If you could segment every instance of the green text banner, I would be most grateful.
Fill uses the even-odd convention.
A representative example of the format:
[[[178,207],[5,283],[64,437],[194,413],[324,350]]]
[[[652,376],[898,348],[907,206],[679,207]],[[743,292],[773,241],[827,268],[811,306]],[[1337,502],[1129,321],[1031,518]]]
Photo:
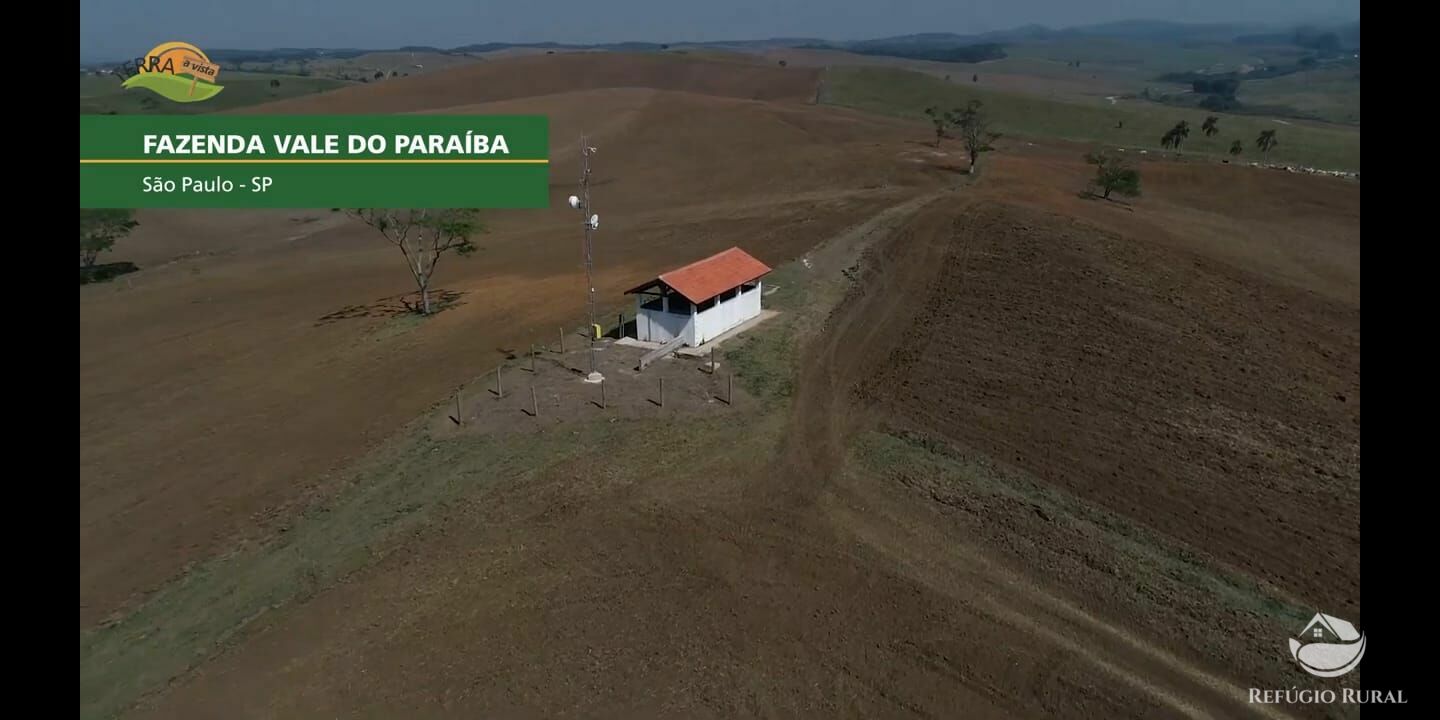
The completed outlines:
[[[319,208],[342,207],[430,208],[541,208],[548,204],[548,118],[541,116],[426,115],[80,116],[80,190],[82,208]]]

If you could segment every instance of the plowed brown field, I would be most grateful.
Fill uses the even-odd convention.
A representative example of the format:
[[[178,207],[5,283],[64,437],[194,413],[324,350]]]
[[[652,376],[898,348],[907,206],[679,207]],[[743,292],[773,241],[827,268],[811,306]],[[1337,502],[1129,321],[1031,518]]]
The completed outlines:
[[[906,426],[944,435],[1213,555],[1250,576],[1276,583],[1308,602],[1354,615],[1359,605],[1359,308],[1273,278],[1263,264],[1239,267],[1218,260],[1207,243],[1184,250],[1083,225],[1062,216],[1000,205],[971,213],[957,233],[961,238],[933,282],[906,288],[919,311],[871,388]]]

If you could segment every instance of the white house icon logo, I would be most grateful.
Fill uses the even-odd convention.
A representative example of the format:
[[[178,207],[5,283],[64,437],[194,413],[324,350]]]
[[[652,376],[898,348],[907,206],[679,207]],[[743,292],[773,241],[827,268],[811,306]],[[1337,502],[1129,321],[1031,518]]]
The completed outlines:
[[[1320,677],[1337,677],[1351,672],[1361,662],[1365,649],[1365,638],[1350,622],[1321,613],[1317,613],[1296,639],[1289,639],[1289,645],[1292,656],[1308,673]]]

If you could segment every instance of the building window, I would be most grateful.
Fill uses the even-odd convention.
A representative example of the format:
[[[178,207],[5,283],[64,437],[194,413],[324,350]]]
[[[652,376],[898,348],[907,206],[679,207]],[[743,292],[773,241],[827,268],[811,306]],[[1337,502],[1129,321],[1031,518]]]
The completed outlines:
[[[668,313],[680,315],[691,315],[691,303],[683,297],[678,295],[668,295]]]
[[[740,293],[748,293],[758,289],[758,282],[751,282],[749,283],[744,283],[740,289]]]
[[[699,303],[697,307],[697,312],[704,312],[712,308],[716,303],[716,298],[711,298]]]
[[[663,310],[663,300],[661,296],[652,296],[641,305],[642,309],[652,311],[659,311]]]

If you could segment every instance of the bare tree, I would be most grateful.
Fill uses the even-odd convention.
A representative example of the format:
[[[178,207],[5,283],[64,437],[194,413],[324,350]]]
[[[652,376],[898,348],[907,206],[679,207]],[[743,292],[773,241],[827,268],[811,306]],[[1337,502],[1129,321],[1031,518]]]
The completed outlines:
[[[439,260],[444,254],[453,250],[457,255],[466,256],[478,250],[472,240],[472,236],[485,232],[477,211],[470,209],[405,210],[383,209],[350,209],[348,214],[375,229],[389,242],[401,250],[420,294],[419,312],[428,316],[432,311],[429,294],[431,279]]]
[[[991,143],[1000,138],[1002,134],[992,131],[989,118],[983,110],[983,103],[979,100],[971,100],[965,108],[954,111],[952,116],[953,122],[960,130],[960,136],[968,154],[970,166],[968,171],[971,175],[975,173],[980,154],[994,149]]]

